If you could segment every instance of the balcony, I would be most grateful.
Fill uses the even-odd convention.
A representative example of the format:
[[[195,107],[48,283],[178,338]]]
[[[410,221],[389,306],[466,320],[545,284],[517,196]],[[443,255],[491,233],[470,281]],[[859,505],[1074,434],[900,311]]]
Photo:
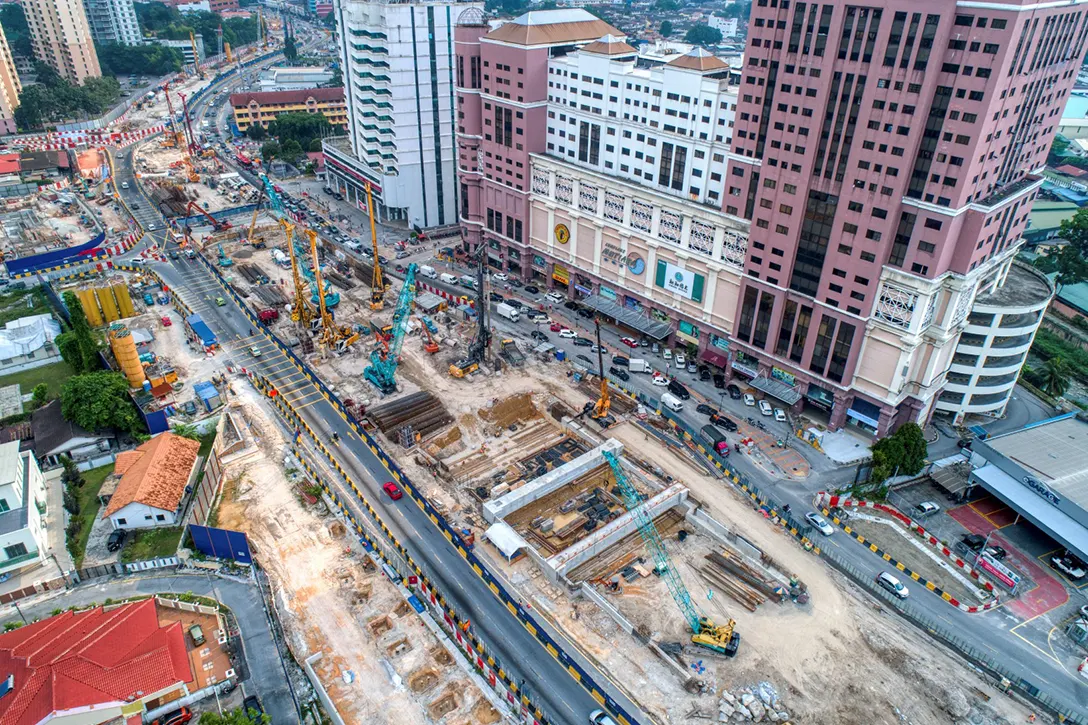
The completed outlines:
[[[39,557],[39,551],[34,550],[21,555],[7,559],[1,562],[0,563],[0,572],[5,572],[12,568],[36,559]]]

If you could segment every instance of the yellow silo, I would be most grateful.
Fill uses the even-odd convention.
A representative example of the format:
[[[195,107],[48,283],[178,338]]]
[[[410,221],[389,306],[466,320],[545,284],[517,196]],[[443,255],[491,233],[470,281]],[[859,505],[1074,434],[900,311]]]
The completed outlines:
[[[131,333],[125,325],[115,322],[109,326],[109,339],[114,356],[122,371],[126,376],[131,387],[141,387],[145,379],[144,369],[141,364],[135,342]]]
[[[135,315],[135,311],[127,285],[123,282],[119,282],[112,285],[113,292],[116,300],[119,313],[121,318],[131,317]]]
[[[80,301],[81,305],[91,327],[98,327],[104,324],[104,320],[100,311],[98,302],[93,289],[85,287],[76,291],[76,295]]]
[[[109,286],[101,287],[95,289],[95,293],[102,311],[105,322],[110,323],[117,321],[120,317],[114,298],[112,289]]]

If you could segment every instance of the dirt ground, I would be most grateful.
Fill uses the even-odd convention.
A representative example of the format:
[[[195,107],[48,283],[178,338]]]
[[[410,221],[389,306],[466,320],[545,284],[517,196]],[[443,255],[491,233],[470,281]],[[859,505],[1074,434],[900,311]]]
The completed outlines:
[[[327,511],[323,503],[304,505],[300,488],[308,483],[295,471],[284,472],[284,440],[251,387],[239,382],[237,400],[245,406],[260,444],[259,454],[226,469],[224,493],[218,514],[218,526],[246,531],[275,588],[290,645],[299,661],[318,651],[324,655],[314,666],[347,723],[361,724],[445,722],[464,724],[492,722],[495,714],[389,580],[372,563],[341,522]]]

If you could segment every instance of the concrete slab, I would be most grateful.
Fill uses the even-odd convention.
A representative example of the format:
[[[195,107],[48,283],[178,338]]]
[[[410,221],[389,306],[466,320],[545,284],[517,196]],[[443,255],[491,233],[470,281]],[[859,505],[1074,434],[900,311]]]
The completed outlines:
[[[20,384],[7,385],[9,386],[0,387],[0,418],[5,418],[10,416],[17,415],[23,412],[23,405]]]
[[[825,455],[837,464],[848,464],[864,460],[871,457],[870,441],[843,429],[833,432],[829,431],[824,433],[821,446]]]

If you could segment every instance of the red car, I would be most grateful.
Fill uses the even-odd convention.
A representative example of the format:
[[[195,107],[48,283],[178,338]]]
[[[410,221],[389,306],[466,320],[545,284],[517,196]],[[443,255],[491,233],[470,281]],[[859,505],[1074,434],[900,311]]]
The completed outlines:
[[[550,331],[555,332],[559,332],[562,328],[563,330],[563,326],[558,323],[554,322],[549,327]]]
[[[168,327],[172,325],[172,323],[171,319],[167,316],[164,316],[161,318],[161,322],[164,327]]]
[[[403,494],[396,484],[392,482],[386,482],[382,487],[392,501],[398,500],[402,498]]]
[[[631,348],[638,348],[639,344],[637,340],[629,337],[623,337],[619,339],[621,342]]]

